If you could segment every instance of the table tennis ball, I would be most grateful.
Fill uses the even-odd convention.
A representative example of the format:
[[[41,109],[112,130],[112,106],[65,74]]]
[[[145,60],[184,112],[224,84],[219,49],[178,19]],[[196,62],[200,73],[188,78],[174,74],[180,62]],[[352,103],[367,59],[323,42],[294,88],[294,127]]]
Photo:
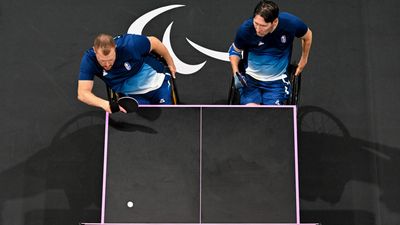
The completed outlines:
[[[131,208],[133,207],[134,203],[132,201],[128,201],[127,204],[128,207]]]

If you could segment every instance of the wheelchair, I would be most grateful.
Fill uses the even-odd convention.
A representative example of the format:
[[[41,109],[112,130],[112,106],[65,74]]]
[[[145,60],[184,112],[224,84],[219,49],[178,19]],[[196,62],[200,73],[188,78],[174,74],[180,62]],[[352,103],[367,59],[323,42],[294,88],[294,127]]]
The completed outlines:
[[[152,54],[151,52],[147,58],[146,56],[145,62],[148,61],[157,61],[161,62],[162,67],[161,65],[158,69],[157,67],[155,71],[165,73],[170,73],[171,75],[170,83],[171,87],[171,91],[172,105],[176,105],[180,104],[180,102],[176,84],[175,80],[170,72],[167,64],[164,58],[157,54],[152,52]],[[111,102],[118,102],[119,98],[124,96],[123,94],[119,93],[118,93],[113,90],[107,85],[106,84],[107,93],[107,97],[111,105]]]
[[[298,64],[292,63],[290,65],[289,63],[287,70],[287,74],[289,77],[291,92],[290,90],[290,95],[288,99],[285,103],[285,105],[298,105],[300,97],[301,77],[301,73],[297,76],[294,75]],[[235,87],[234,82],[234,78],[232,75],[228,98],[228,105],[239,105],[240,103],[240,96],[239,92]],[[241,73],[242,73],[246,72],[245,71],[242,59],[239,63],[239,69]]]

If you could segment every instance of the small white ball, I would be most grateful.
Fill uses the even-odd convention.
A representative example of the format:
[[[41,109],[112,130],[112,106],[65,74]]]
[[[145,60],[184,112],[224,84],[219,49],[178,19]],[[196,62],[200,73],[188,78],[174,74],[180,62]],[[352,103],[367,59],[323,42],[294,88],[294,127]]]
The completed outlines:
[[[128,201],[127,204],[128,207],[131,208],[133,207],[134,203],[132,201]]]

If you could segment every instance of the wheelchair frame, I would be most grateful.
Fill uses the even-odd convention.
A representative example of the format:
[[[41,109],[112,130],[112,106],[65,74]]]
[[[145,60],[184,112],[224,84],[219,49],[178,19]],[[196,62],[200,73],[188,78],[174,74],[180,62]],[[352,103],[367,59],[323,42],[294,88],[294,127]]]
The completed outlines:
[[[176,84],[175,80],[172,76],[172,73],[171,75],[170,83],[171,87],[171,96],[173,105],[177,105],[181,103],[180,102]],[[106,84],[107,93],[107,97],[109,102],[117,102],[120,97],[122,97],[120,93],[118,93],[113,90],[107,85]],[[164,58],[153,52],[148,55],[151,57],[153,57],[159,61],[164,65],[164,73],[170,73],[168,66]]]
[[[291,90],[290,95],[288,99],[285,104],[286,105],[298,105],[299,103],[300,96],[301,78],[301,73],[297,76],[294,75],[297,67],[296,63],[292,63],[288,65],[287,72],[289,78]],[[231,82],[231,83],[228,96],[228,105],[239,105],[240,103],[240,96],[239,92],[235,87],[234,82],[234,78],[232,75]],[[242,60],[239,63],[239,68],[240,72],[244,73],[245,71],[244,66]]]

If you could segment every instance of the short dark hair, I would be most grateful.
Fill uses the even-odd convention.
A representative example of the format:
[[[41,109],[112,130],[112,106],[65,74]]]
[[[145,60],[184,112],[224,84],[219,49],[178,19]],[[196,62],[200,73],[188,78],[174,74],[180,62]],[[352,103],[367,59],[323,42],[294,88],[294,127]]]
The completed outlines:
[[[257,14],[258,15],[264,18],[265,22],[270,23],[268,22],[272,22],[278,17],[279,13],[279,8],[277,4],[271,1],[261,0],[257,5],[254,10],[254,12],[253,16],[254,18]]]

